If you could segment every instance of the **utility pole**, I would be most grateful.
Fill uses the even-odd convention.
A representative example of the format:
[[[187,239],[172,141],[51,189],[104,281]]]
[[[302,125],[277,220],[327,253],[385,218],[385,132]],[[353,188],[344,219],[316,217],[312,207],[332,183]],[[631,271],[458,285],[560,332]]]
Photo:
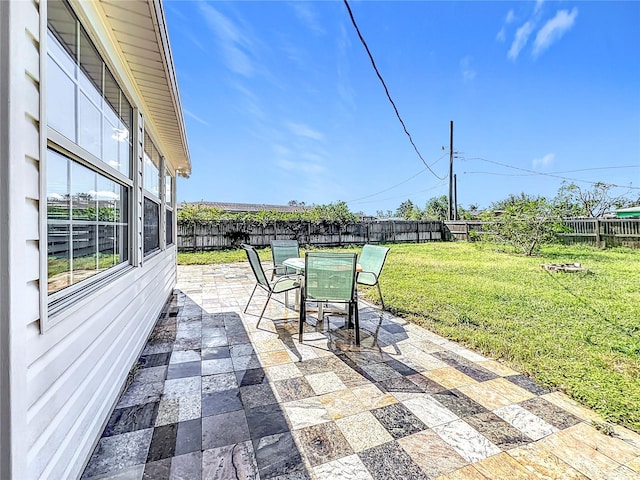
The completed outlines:
[[[453,177],[454,179],[454,220],[459,220],[458,215],[457,191],[457,176],[455,173]]]
[[[448,207],[448,220],[453,220],[453,158],[454,153],[453,146],[453,121],[450,121],[450,154],[449,177],[449,184]]]

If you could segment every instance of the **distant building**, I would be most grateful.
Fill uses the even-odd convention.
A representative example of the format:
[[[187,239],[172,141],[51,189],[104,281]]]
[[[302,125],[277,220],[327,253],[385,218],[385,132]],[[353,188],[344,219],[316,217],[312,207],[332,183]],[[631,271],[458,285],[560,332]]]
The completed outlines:
[[[182,208],[185,206],[199,206],[215,208],[225,212],[236,213],[255,213],[263,211],[273,211],[286,213],[301,212],[312,209],[312,206],[300,205],[280,205],[260,204],[238,203],[215,202],[201,201],[199,202],[184,202],[177,208]]]
[[[636,206],[632,207],[626,208],[616,210],[616,218],[640,218],[640,206]]]

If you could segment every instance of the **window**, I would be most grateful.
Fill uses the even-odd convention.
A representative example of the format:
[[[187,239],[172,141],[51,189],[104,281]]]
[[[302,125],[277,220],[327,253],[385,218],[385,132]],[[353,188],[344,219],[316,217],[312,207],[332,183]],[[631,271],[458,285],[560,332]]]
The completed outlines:
[[[54,293],[95,275],[109,268],[128,261],[128,188],[68,158],[49,148],[47,155],[48,174],[47,179],[48,249],[48,293]]]
[[[165,237],[167,246],[174,244],[173,227],[173,177],[170,175],[165,175],[165,208],[166,206],[165,215]]]
[[[48,30],[47,123],[49,130],[47,157],[47,241],[48,291],[51,302],[67,295],[64,289],[100,277],[99,273],[130,262],[129,229],[130,222],[129,201],[133,182],[131,178],[132,145],[130,134],[133,116],[133,109],[83,28],[66,2],[57,1],[48,3]]]
[[[49,7],[47,109],[47,124],[69,140],[122,174],[126,177],[130,176],[132,153],[132,144],[130,136],[132,120],[132,110],[131,106],[90,40],[86,32],[64,2],[50,2]]]
[[[159,249],[159,234],[160,230],[159,221],[159,205],[145,196],[144,201],[144,254],[146,255]]]
[[[145,191],[143,219],[144,239],[144,247],[143,251],[145,256],[159,249],[160,243],[160,154],[147,132],[145,130],[144,139],[143,185]]]

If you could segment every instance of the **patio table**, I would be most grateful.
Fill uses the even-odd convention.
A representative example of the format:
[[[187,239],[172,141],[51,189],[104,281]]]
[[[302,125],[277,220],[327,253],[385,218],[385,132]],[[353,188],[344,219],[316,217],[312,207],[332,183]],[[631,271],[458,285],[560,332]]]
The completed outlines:
[[[301,279],[301,288],[303,288],[305,264],[305,258],[301,257],[294,257],[292,258],[286,259],[281,263],[285,266],[294,269]],[[295,310],[299,310],[300,306],[300,298],[301,290],[296,290],[295,305]],[[328,311],[324,309],[322,304],[318,304],[319,317],[322,318],[322,314],[323,310]],[[344,314],[346,310],[335,308],[329,311],[343,314]],[[362,267],[358,262],[356,265],[356,272],[362,272]],[[353,324],[349,324],[347,328],[353,328]]]

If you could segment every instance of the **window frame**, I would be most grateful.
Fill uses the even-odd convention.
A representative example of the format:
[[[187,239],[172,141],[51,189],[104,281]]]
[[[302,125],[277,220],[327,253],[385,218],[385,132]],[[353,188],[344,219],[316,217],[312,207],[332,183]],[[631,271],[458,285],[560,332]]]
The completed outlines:
[[[128,176],[59,132],[46,121],[41,121],[39,125],[40,137],[40,229],[42,238],[40,253],[40,278],[45,280],[40,282],[40,329],[42,333],[62,319],[60,313],[68,307],[103,287],[127,271],[134,269],[136,244],[135,197],[136,184],[135,177],[139,160],[136,155],[136,132],[137,118],[135,105],[113,73],[112,67],[108,64],[98,46],[91,38],[88,30],[68,2],[64,2],[74,19],[76,39],[84,34],[91,47],[97,53],[100,60],[103,83],[102,91],[95,89],[101,96],[101,115],[99,136],[103,137],[104,109],[110,107],[120,122],[127,123],[122,116],[122,106],[128,106],[129,138],[128,142],[129,154]],[[127,190],[125,207],[127,218],[122,222],[127,224],[127,259],[120,263],[52,293],[48,293],[48,227],[49,223],[47,193],[48,189],[47,156],[49,149],[87,168],[96,174],[116,183]],[[58,40],[58,34],[49,27],[49,16],[46,8],[41,12],[39,28],[41,41],[40,48],[40,66],[43,78],[47,78],[47,67],[49,60],[49,34]],[[108,73],[119,90],[119,112],[115,112],[107,99],[104,83]],[[42,118],[47,119],[48,82],[41,83],[39,104]],[[77,100],[74,105],[74,115],[77,120],[80,106]],[[74,96],[78,97],[79,79],[72,79],[76,88]],[[80,61],[75,57],[75,69],[82,70]],[[104,146],[101,142],[101,156],[105,151]],[[76,140],[79,141],[76,124]],[[74,221],[70,217],[70,225]]]
[[[153,138],[145,127],[143,135],[142,162],[141,161],[142,175],[142,210],[141,214],[142,218],[142,254],[143,262],[163,251],[165,247],[162,233],[164,232],[162,214],[163,210],[163,199],[164,193],[160,181],[164,160]],[[158,247],[145,252],[145,200],[151,201],[157,205],[158,209],[158,215],[157,219],[158,227]],[[146,161],[145,156],[149,156],[147,153],[147,140],[151,143],[152,153],[157,154],[158,160],[157,170],[158,170],[157,178],[158,184],[158,195],[146,188],[145,184],[145,167]],[[151,156],[150,161],[155,165]]]

